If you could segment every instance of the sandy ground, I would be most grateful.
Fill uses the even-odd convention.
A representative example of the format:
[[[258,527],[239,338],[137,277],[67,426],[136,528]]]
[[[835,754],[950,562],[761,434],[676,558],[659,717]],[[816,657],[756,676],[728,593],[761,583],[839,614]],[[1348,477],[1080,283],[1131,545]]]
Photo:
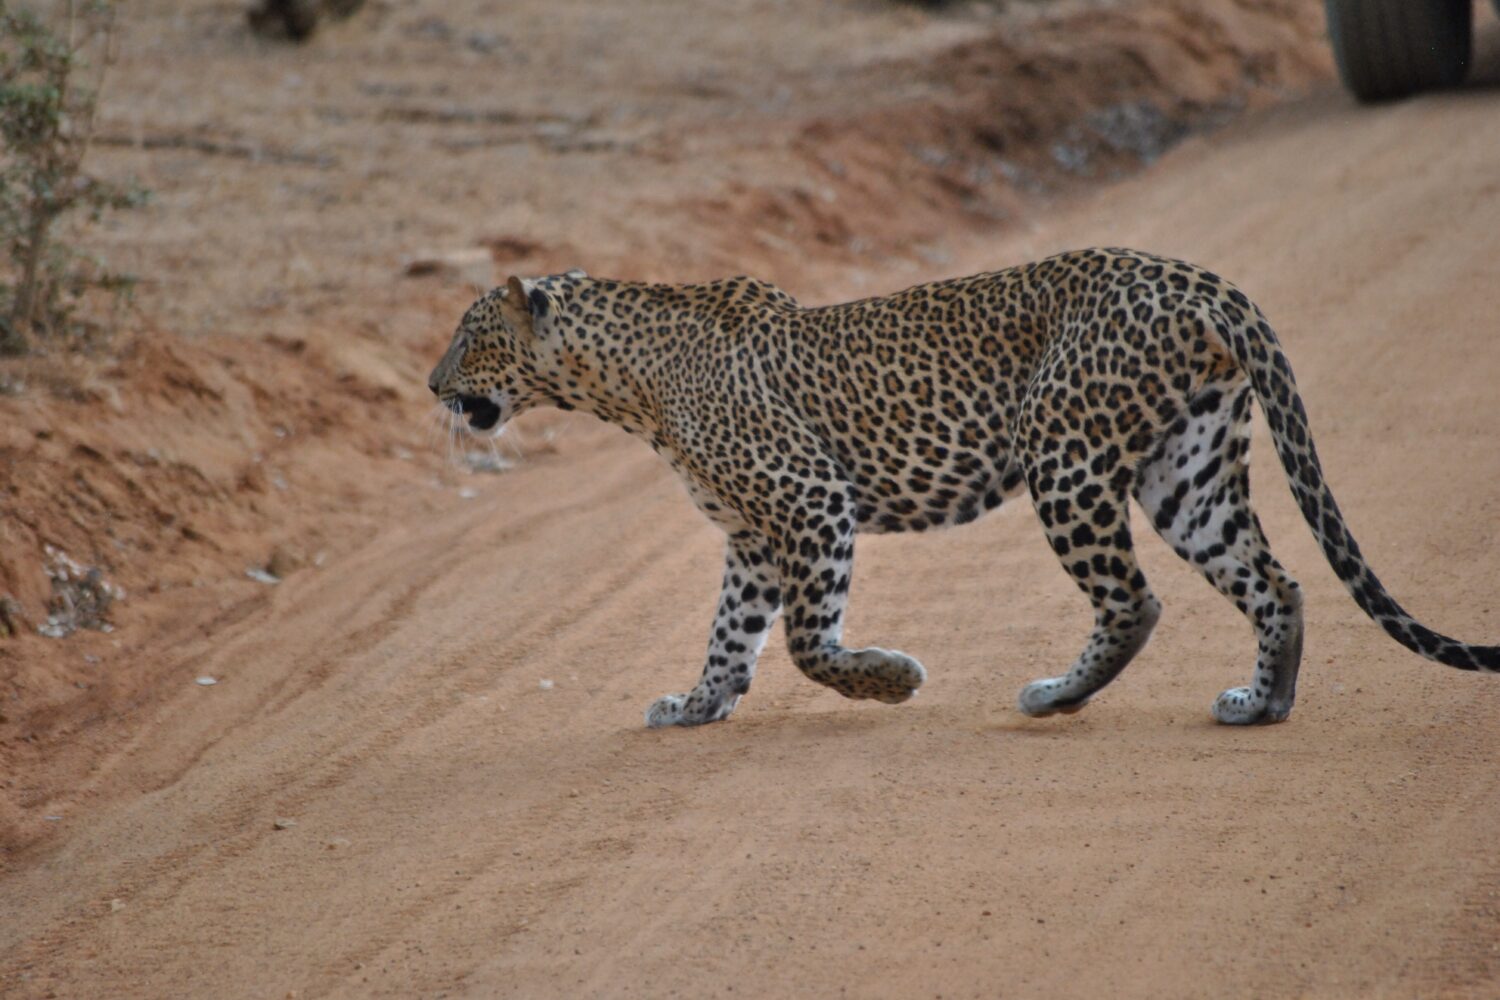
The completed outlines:
[[[1076,717],[1028,721],[1011,707],[1018,686],[1069,661],[1090,618],[1023,503],[950,533],[862,540],[848,638],[916,654],[931,672],[920,698],[896,708],[848,702],[801,679],[774,637],[753,690],[730,723],[685,731],[644,731],[642,708],[695,678],[718,579],[719,542],[656,457],[621,434],[581,419],[505,475],[429,483],[430,467],[376,463],[343,528],[366,536],[270,589],[207,589],[174,621],[124,638],[130,662],[163,681],[56,743],[37,784],[0,883],[0,994],[19,997],[386,997],[799,996],[904,997],[1492,997],[1500,980],[1499,683],[1425,663],[1390,642],[1346,597],[1296,514],[1262,432],[1256,441],[1259,510],[1281,558],[1307,587],[1309,635],[1298,709],[1286,725],[1243,731],[1213,726],[1206,711],[1216,693],[1248,676],[1254,644],[1240,617],[1142,528],[1143,566],[1168,608],[1152,644],[1118,682]],[[1364,551],[1399,598],[1434,626],[1477,641],[1500,639],[1500,462],[1494,444],[1500,301],[1500,141],[1494,130],[1500,58],[1489,21],[1477,85],[1381,109],[1358,109],[1329,88],[1186,142],[1138,177],[946,242],[944,259],[825,264],[803,300],[828,301],[925,277],[1003,266],[1073,245],[1126,244],[1189,258],[1229,275],[1269,312],[1297,369],[1327,473]],[[358,396],[326,399],[331,430],[296,461],[316,465],[363,432],[337,415]],[[427,293],[432,309],[463,296],[446,286]],[[392,353],[393,372],[417,371],[415,357]],[[306,352],[334,351],[311,333]],[[199,591],[162,592],[161,606]]]

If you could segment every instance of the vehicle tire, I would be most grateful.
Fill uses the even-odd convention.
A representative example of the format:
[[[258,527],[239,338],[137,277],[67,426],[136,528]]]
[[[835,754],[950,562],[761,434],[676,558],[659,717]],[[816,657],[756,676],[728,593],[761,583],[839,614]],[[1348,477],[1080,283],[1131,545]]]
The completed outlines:
[[[1368,102],[1402,97],[1426,89],[1455,85],[1464,79],[1470,59],[1473,14],[1472,0],[1325,0],[1329,36],[1342,82],[1359,100]]]

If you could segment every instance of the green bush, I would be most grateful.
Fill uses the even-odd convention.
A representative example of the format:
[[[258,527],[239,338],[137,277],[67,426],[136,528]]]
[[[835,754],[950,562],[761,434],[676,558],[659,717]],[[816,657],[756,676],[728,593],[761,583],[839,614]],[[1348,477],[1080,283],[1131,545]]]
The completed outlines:
[[[35,348],[41,338],[79,342],[91,327],[76,316],[81,297],[94,288],[116,296],[128,292],[132,281],[56,238],[57,222],[75,213],[96,222],[104,211],[139,205],[145,197],[138,187],[109,183],[85,174],[81,168],[92,134],[98,90],[110,53],[114,10],[106,2],[67,3],[59,25],[50,25],[35,14],[0,1],[0,193],[0,354],[21,354]],[[97,70],[92,87],[83,86],[78,78],[91,61]]]

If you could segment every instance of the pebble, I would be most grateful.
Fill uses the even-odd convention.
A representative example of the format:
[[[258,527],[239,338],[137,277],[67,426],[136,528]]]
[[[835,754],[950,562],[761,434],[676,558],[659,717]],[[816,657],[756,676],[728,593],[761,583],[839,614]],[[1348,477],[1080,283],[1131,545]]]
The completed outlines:
[[[268,585],[275,585],[281,582],[280,578],[260,567],[247,567],[245,572],[247,577],[255,581]]]
[[[200,686],[213,686],[218,683],[217,679],[211,676],[200,676],[195,679],[195,683]]]
[[[278,547],[271,554],[265,566],[265,572],[278,580],[283,579],[298,569],[302,561],[299,556],[286,549]]]
[[[276,818],[273,822],[274,829],[279,830],[287,830],[297,825],[295,819],[285,818]]]
[[[471,471],[477,473],[499,473],[510,469],[513,463],[497,454],[488,452],[469,451],[465,454],[464,461]]]
[[[403,273],[413,277],[431,275],[457,280],[487,288],[494,283],[494,257],[487,248],[474,248],[467,247],[450,250],[426,251],[414,254],[406,260],[403,266]]]
[[[539,686],[540,690],[552,690],[555,686],[555,682],[550,679],[541,679],[539,682]]]
[[[125,908],[125,904],[123,900],[119,898],[110,899],[109,907],[111,912],[120,912]]]

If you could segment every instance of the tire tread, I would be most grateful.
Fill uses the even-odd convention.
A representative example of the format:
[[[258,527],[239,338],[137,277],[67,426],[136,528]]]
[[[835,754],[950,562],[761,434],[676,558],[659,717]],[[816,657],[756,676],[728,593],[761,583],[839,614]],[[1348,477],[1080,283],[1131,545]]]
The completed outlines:
[[[1423,90],[1460,84],[1467,72],[1472,38],[1472,0],[1325,0],[1329,33],[1339,73],[1344,85],[1362,101],[1377,101],[1403,97]]]

